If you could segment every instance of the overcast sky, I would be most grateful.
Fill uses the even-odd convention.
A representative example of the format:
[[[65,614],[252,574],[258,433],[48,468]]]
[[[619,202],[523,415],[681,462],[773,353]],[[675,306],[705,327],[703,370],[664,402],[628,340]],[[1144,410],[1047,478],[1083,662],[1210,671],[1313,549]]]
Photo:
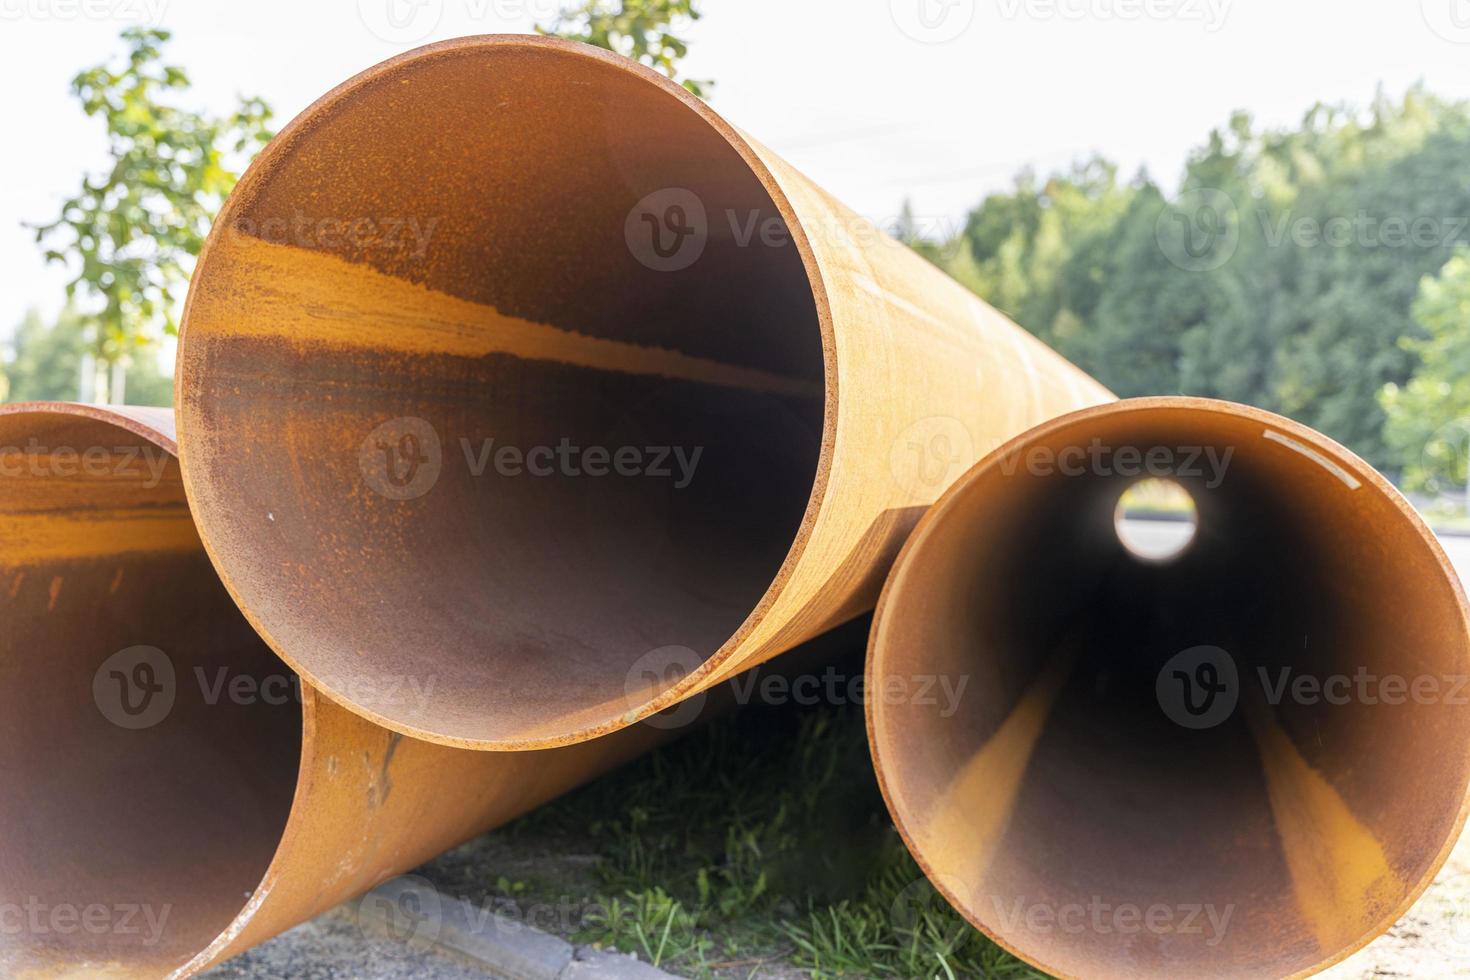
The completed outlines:
[[[1099,151],[1132,172],[1142,165],[1165,184],[1175,182],[1188,150],[1239,107],[1272,124],[1290,124],[1317,100],[1367,103],[1380,83],[1395,95],[1420,78],[1441,95],[1470,98],[1470,0],[712,0],[702,0],[706,16],[692,31],[688,75],[717,80],[713,105],[858,210],[886,222],[908,196],[930,228],[941,229],[1027,165],[1046,171]],[[116,34],[129,23],[160,23],[176,33],[169,56],[192,73],[198,105],[225,112],[239,93],[262,95],[287,119],[345,77],[409,47],[456,35],[530,30],[555,0],[0,0],[0,91],[4,91],[6,145],[0,160],[0,332],[7,333],[29,305],[51,313],[61,304],[62,271],[45,266],[22,222],[50,219],[85,171],[101,168],[105,146],[99,122],[84,118],[67,90],[71,75],[119,50]]]

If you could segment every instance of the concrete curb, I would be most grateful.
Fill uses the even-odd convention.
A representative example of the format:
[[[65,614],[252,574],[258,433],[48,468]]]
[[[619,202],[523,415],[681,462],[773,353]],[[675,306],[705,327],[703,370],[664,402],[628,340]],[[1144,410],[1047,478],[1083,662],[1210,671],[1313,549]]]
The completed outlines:
[[[575,946],[556,936],[440,893],[422,878],[407,876],[388,881],[349,906],[360,925],[421,949],[432,949],[483,968],[501,980],[681,980],[632,956]]]

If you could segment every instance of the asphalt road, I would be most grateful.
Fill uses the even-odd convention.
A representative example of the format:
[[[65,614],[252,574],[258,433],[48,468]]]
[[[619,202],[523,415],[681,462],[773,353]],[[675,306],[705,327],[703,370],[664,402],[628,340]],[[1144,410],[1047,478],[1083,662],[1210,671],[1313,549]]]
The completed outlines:
[[[1440,540],[1456,570],[1460,573],[1461,578],[1467,589],[1470,590],[1470,537],[1457,535],[1455,536],[1441,535]]]

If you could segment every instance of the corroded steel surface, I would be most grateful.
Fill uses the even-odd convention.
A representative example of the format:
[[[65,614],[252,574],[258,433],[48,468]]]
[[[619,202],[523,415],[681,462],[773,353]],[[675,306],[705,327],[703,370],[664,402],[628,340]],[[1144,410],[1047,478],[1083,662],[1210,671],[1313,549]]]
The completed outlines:
[[[998,450],[963,477],[921,521],[898,561],[878,606],[868,661],[870,689],[936,675],[966,688],[962,709],[947,716],[917,701],[871,699],[868,732],[884,792],[898,827],[933,883],[973,924],[1036,965],[1063,977],[1277,977],[1310,975],[1356,950],[1397,921],[1433,878],[1462,828],[1470,766],[1470,641],[1463,590],[1439,545],[1410,505],[1370,466],[1327,438],[1282,417],[1218,401],[1158,398],[1115,403],[1047,422]],[[1190,546],[1169,564],[1144,561],[1125,551],[1113,523],[1120,493],[1144,473],[1175,479],[1196,500],[1199,530]]]
[[[177,397],[186,485],[214,564],[250,619],[278,653],[332,698],[390,729],[437,742],[483,749],[549,748],[610,732],[684,699],[871,607],[887,567],[921,510],[986,450],[1039,421],[1112,396],[1066,361],[831,197],[664,76],[595,48],[528,36],[467,37],[407,53],[349,80],[298,117],[252,165],[218,220],[194,277],[180,345]],[[423,705],[385,704],[380,678],[411,676],[434,686]]]
[[[380,728],[303,688],[251,630],[212,570],[191,521],[175,458],[170,413],[54,404],[0,406],[0,651],[7,681],[0,689],[0,827],[0,974],[12,978],[190,976],[538,805],[668,737],[671,733],[639,725],[608,739],[557,750],[507,754],[466,751],[417,741]]]

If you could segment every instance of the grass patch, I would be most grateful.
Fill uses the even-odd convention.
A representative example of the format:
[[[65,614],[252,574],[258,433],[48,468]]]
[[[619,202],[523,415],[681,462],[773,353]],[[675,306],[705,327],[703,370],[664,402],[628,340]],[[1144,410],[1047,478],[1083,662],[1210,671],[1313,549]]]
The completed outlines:
[[[674,973],[697,978],[747,977],[1044,978],[967,925],[934,891],[902,845],[882,803],[868,753],[861,705],[744,708],[513,824],[505,833],[532,839],[576,840],[601,857],[590,872],[597,892],[573,939],[633,953]],[[864,625],[852,628],[851,649],[861,649]],[[854,654],[843,670],[861,670],[861,659]]]

